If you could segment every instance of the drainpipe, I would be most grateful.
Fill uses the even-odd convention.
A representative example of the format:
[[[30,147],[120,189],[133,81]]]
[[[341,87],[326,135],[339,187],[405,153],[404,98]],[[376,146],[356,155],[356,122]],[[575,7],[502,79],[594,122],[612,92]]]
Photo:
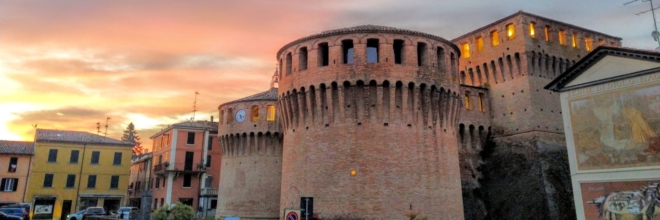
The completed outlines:
[[[76,197],[76,201],[75,206],[71,206],[74,207],[76,207],[74,213],[78,211],[77,205],[78,207],[80,200],[80,195],[79,197],[80,192],[80,188],[81,188],[80,184],[83,177],[82,176],[83,169],[85,161],[84,163],[84,161],[86,148],[86,144],[83,144],[83,148],[82,157],[80,163],[80,170],[78,176],[79,182],[78,180],[77,186]]]
[[[34,152],[33,152],[32,156],[30,156],[27,173],[26,172],[26,177],[24,189],[23,194],[22,202],[25,203],[26,193],[28,187],[29,177],[30,177],[31,161],[34,156]],[[35,142],[32,150],[36,152],[36,142]]]

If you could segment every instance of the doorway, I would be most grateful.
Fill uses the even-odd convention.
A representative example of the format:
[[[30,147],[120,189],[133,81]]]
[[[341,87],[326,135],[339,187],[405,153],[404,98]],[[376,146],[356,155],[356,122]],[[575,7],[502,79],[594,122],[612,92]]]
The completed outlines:
[[[65,217],[71,213],[72,200],[64,200],[62,204],[61,215]]]

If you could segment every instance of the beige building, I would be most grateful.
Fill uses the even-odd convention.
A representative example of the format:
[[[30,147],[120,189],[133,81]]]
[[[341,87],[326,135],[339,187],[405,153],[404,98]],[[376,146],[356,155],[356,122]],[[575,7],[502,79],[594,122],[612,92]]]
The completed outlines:
[[[24,202],[23,198],[25,194],[30,167],[30,162],[34,154],[34,142],[16,141],[10,141],[0,140],[0,205],[7,204]]]

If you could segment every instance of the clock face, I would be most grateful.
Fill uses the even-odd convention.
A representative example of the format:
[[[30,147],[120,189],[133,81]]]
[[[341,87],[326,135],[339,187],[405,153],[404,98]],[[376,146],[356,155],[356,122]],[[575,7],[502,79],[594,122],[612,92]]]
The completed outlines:
[[[235,115],[235,120],[240,123],[244,121],[246,117],[246,113],[245,111],[241,109],[242,110],[238,110]]]

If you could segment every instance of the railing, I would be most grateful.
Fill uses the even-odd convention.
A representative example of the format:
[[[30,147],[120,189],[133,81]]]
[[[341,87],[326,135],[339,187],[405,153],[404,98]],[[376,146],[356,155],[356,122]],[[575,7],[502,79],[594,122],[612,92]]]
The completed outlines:
[[[161,171],[163,168],[162,164],[158,164],[154,166],[153,171],[156,172]]]
[[[202,188],[200,193],[202,197],[203,196],[217,196],[218,194],[218,188]]]

